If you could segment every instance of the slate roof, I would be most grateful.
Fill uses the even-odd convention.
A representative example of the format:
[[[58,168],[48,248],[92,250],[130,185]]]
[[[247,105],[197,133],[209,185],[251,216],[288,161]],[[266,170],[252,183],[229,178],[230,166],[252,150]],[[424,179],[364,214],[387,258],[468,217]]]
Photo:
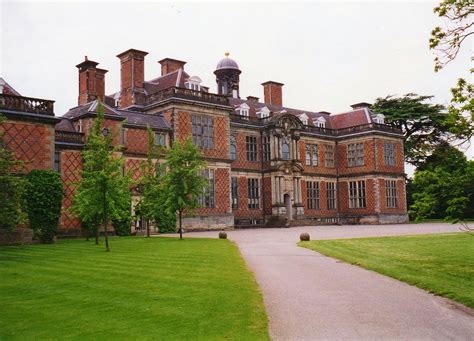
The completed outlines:
[[[249,107],[249,116],[253,117],[257,117],[256,113],[266,106],[270,110],[273,115],[285,112],[294,115],[298,117],[303,114],[308,115],[308,126],[315,126],[314,122],[320,117],[322,117],[326,120],[325,127],[329,129],[340,129],[373,123],[373,118],[371,118],[377,114],[366,108],[361,108],[341,113],[334,114],[324,111],[317,112],[272,105],[267,104],[250,99],[249,100],[234,98],[229,99],[231,105],[236,109],[243,103],[246,103]]]
[[[147,94],[148,95],[164,90],[171,87],[180,87],[184,88],[186,80],[190,77],[183,69],[179,69],[163,76],[158,77],[152,80],[144,82],[144,87]]]
[[[102,103],[105,115],[117,116],[117,119],[121,120],[125,123],[128,123],[137,126],[145,127],[149,126],[155,129],[172,129],[169,123],[160,113],[154,114],[148,114],[140,112],[128,110],[122,110],[114,108],[105,103]],[[58,130],[73,129],[65,131],[75,131],[71,122],[88,113],[95,114],[97,113],[98,100],[95,100],[84,105],[71,108],[68,112],[64,114],[61,121],[56,126]]]
[[[59,131],[75,132],[76,131],[72,122],[72,121],[66,118],[61,118],[61,121],[55,125],[55,129]]]
[[[335,129],[341,129],[372,123],[372,119],[371,115],[373,114],[370,110],[366,108],[361,108],[363,109],[358,109],[343,113],[330,115],[330,118],[332,125]]]
[[[19,92],[18,92],[9,84],[2,78],[0,76],[0,93],[10,95],[21,96]]]
[[[162,129],[171,129],[171,125],[169,123],[162,115],[153,114],[147,114],[139,112],[135,112],[123,110],[119,110],[120,114],[125,117],[124,123],[141,126],[150,126],[151,128]]]
[[[330,115],[327,113],[307,111],[303,110],[273,105],[267,104],[253,100],[249,100],[234,98],[229,99],[231,105],[235,108],[238,108],[242,103],[246,103],[250,107],[249,112],[249,116],[253,117],[257,117],[256,113],[262,109],[263,107],[267,107],[272,113],[280,113],[285,112],[294,115],[298,117],[304,113],[308,116],[308,125],[313,126],[313,120],[323,116],[326,120],[326,128],[332,128],[330,120]]]

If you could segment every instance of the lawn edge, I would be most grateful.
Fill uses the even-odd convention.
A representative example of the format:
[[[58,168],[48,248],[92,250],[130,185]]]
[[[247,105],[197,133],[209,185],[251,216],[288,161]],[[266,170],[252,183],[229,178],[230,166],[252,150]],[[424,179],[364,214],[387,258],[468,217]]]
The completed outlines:
[[[366,239],[378,239],[400,237],[428,236],[433,235],[453,235],[459,232],[455,232],[453,233],[449,233],[413,235],[389,236],[378,237],[356,238],[332,239],[327,239],[297,242],[297,246],[301,247],[320,254],[326,257],[343,262],[349,265],[356,266],[368,271],[391,278],[400,282],[422,290],[432,295],[445,300],[447,304],[469,315],[474,317],[474,305],[470,306],[434,291],[432,289],[419,284],[403,280],[385,272],[383,270],[379,271],[373,268],[365,266],[356,261],[352,261],[343,257],[340,258],[327,252],[313,249],[308,247],[311,242],[324,241],[330,241]]]

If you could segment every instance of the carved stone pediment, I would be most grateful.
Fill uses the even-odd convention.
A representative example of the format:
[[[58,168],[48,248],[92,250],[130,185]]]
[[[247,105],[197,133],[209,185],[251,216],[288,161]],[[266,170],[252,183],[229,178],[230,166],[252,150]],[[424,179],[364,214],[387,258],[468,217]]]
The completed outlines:
[[[291,175],[289,174],[299,173],[303,172],[303,168],[300,163],[293,160],[288,160],[290,161],[284,161],[277,165],[277,169],[285,174]]]
[[[297,130],[302,130],[304,127],[301,121],[295,116],[290,114],[284,113],[285,114],[274,115],[271,120],[276,129],[280,128],[282,132],[286,135],[290,134],[292,131]]]

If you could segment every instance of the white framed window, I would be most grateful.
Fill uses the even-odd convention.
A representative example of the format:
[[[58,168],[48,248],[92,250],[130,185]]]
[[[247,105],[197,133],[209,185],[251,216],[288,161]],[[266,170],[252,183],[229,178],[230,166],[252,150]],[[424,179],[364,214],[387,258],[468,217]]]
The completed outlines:
[[[249,111],[250,107],[245,103],[243,103],[236,109],[236,113],[241,116],[242,116],[243,119],[248,119],[249,115]]]
[[[394,180],[385,180],[386,198],[386,204],[387,208],[396,208],[398,207],[397,194],[397,190],[396,181]]]
[[[270,111],[266,106],[262,108],[257,112],[257,116],[260,118],[266,118],[270,116]]]
[[[83,123],[82,119],[79,119],[77,127],[78,132],[81,133],[83,132]]]
[[[304,125],[308,125],[308,115],[307,117],[306,113],[304,113],[300,115],[299,118]]]
[[[318,118],[313,121],[313,124],[318,127],[325,128],[326,124],[326,119],[322,116]]]
[[[385,124],[384,120],[385,118],[386,117],[382,114],[378,114],[373,117],[373,119],[374,123],[381,124]]]
[[[366,189],[365,180],[361,180],[359,181],[350,181],[349,184],[349,208],[366,208]]]
[[[187,80],[185,84],[186,88],[197,91],[200,91],[201,87],[200,85],[202,82],[201,78],[200,78],[196,76],[192,76]]]

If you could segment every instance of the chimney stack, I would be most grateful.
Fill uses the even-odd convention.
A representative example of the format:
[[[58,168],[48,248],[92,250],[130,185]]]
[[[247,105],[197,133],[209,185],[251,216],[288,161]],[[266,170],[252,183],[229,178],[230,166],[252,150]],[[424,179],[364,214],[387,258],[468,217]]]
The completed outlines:
[[[85,60],[81,63],[75,66],[79,69],[79,89],[78,104],[83,105],[97,99],[104,101],[105,93],[105,74],[109,71],[97,68],[98,63],[90,60],[85,55]]]
[[[264,103],[268,105],[283,106],[282,103],[282,88],[284,84],[272,81],[268,81],[264,83],[262,83],[262,84],[264,88]]]
[[[247,101],[255,103],[258,103],[259,99],[258,97],[252,96],[247,96]]]
[[[180,69],[184,69],[184,64],[185,66],[186,62],[170,58],[166,58],[159,61],[161,65],[161,76],[164,76],[175,71]]]
[[[351,108],[354,110],[368,108],[372,105],[371,104],[366,102],[360,102],[362,103],[358,103],[351,105]]]
[[[144,81],[144,58],[149,53],[134,49],[130,49],[117,55],[120,60],[121,66],[121,87],[119,103],[119,108],[125,108],[134,104],[138,104],[140,98],[140,95],[144,93],[143,85]]]

